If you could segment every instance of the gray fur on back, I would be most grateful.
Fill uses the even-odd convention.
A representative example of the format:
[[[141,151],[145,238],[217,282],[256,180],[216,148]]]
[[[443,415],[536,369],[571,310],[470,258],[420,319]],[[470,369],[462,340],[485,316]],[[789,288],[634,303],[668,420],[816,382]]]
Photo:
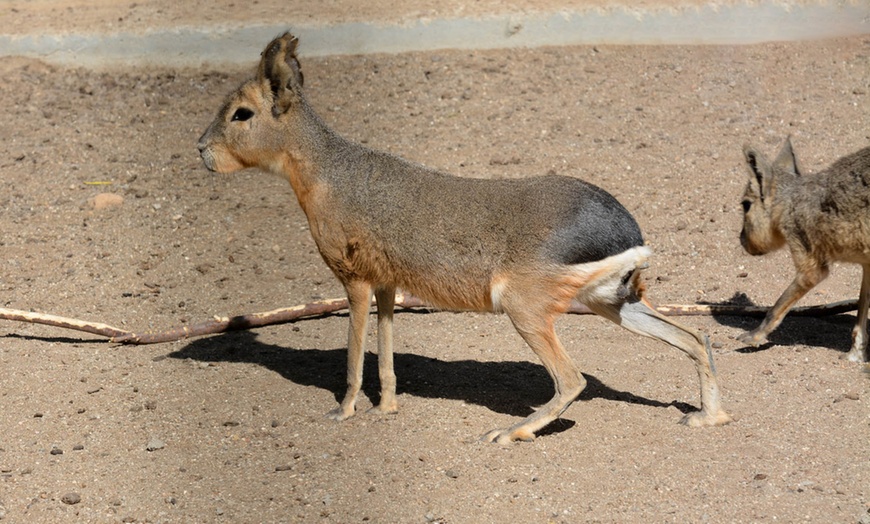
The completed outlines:
[[[782,228],[794,231],[793,239],[800,242],[806,251],[829,255],[822,258],[861,262],[870,258],[870,146],[840,159],[829,167],[819,173],[798,176],[791,187],[784,187],[776,199],[786,202],[791,201],[793,206],[789,223],[784,223]]]
[[[537,246],[539,260],[544,263],[571,265],[600,260],[644,244],[640,228],[627,210],[609,193],[587,182],[569,177],[552,175],[522,179],[487,180],[456,177],[351,143],[345,143],[345,154],[355,158],[352,199],[343,205],[359,206],[359,216],[366,218],[372,231],[379,236],[390,256],[412,264],[438,264],[473,271],[488,271],[493,262],[509,267],[514,256],[520,254],[528,257],[529,246]],[[423,252],[418,237],[421,231],[427,231]],[[404,246],[417,246],[414,252],[405,251]],[[344,183],[349,183],[349,177],[343,177]]]

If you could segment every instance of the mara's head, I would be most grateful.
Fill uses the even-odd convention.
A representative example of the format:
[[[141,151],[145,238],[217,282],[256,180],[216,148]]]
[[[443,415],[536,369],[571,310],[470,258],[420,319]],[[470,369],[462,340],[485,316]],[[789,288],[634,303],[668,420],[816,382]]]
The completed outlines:
[[[258,167],[273,171],[284,161],[283,152],[292,128],[288,121],[292,119],[292,109],[304,103],[302,95],[303,76],[296,54],[298,39],[291,34],[286,33],[269,43],[262,54],[256,77],[245,82],[235,91],[229,95],[214,120],[199,139],[198,148],[205,165],[209,170],[221,173],[228,173],[250,167]]]
[[[787,139],[776,159],[771,163],[764,154],[749,146],[744,146],[744,156],[749,175],[747,185],[741,203],[743,210],[743,226],[740,236],[741,245],[750,255],[763,255],[783,247],[787,241],[780,227],[776,197],[783,185],[799,176],[796,159],[792,147],[790,139]]]

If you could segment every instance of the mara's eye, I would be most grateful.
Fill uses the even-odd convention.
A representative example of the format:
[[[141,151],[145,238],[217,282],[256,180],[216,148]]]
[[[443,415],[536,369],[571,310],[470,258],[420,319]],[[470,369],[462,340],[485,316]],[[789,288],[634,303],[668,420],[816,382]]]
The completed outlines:
[[[751,201],[747,200],[743,200],[741,203],[743,210],[744,213],[747,213],[751,207],[752,203]]]
[[[237,109],[230,120],[234,121],[246,121],[253,117],[254,115],[253,111],[243,107]]]

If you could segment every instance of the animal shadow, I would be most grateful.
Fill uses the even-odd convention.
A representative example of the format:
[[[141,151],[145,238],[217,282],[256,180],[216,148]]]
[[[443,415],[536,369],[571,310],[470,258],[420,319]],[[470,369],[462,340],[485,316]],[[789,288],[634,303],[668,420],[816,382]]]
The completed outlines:
[[[496,412],[520,417],[532,414],[534,406],[545,404],[553,394],[552,380],[542,365],[523,361],[492,362],[471,360],[450,361],[398,351],[394,356],[394,367],[398,379],[397,392],[425,398],[453,399],[485,407]],[[346,349],[305,349],[284,347],[260,342],[253,330],[223,334],[195,340],[179,350],[168,354],[172,358],[211,362],[249,363],[262,366],[299,385],[314,386],[331,392],[338,403],[343,398],[346,387]],[[592,375],[584,374],[588,384],[577,400],[586,401],[598,398],[655,407],[675,407],[684,413],[695,411],[695,407],[679,401],[662,402],[611,388]],[[366,352],[363,373],[363,392],[375,405],[380,400],[377,355]],[[538,434],[562,432],[573,426],[573,422],[559,419]]]
[[[42,342],[76,346],[82,344],[91,344],[104,343],[107,341],[103,338],[82,338],[59,336],[26,335],[14,333],[4,334],[2,338],[11,339],[15,339],[27,341],[37,341]]]
[[[741,353],[753,353],[765,350],[775,345],[787,346],[802,345],[820,347],[834,350],[843,353],[848,353],[851,347],[851,331],[855,321],[855,315],[841,314],[822,316],[801,316],[789,313],[778,328],[768,336],[768,343],[757,347],[745,346],[736,350]],[[764,314],[739,316],[719,313],[713,313],[713,319],[721,325],[736,328],[744,331],[752,329],[759,325]],[[704,305],[722,305],[757,306],[744,293],[738,292],[731,298],[721,302],[703,302]]]

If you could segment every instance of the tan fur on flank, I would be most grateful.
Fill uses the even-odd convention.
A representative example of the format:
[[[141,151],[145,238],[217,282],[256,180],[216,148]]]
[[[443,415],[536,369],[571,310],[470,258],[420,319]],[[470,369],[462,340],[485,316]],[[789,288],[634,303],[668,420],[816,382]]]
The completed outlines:
[[[554,321],[577,297],[596,312],[634,332],[662,340],[686,352],[695,363],[701,386],[701,410],[684,416],[683,422],[695,426],[722,424],[731,419],[721,408],[708,338],[656,313],[645,299],[639,276],[649,254],[635,220],[613,197],[596,186],[568,177],[547,176],[518,180],[476,180],[451,176],[345,140],[327,127],[304,98],[302,71],[296,53],[297,39],[288,33],[272,41],[263,52],[257,75],[231,94],[198,145],[206,168],[223,174],[253,166],[287,178],[306,216],[321,256],[345,287],[350,305],[348,341],[347,393],[330,417],[341,421],[353,415],[362,380],[363,347],[372,293],[378,305],[378,355],[381,396],[375,412],[390,413],[398,410],[392,348],[392,321],[395,289],[410,291],[433,305],[444,309],[504,312],[550,374],[557,389],[551,401],[510,428],[491,430],[483,438],[501,443],[534,439],[535,433],[558,417],[579,395],[586,383],[555,335]]]

